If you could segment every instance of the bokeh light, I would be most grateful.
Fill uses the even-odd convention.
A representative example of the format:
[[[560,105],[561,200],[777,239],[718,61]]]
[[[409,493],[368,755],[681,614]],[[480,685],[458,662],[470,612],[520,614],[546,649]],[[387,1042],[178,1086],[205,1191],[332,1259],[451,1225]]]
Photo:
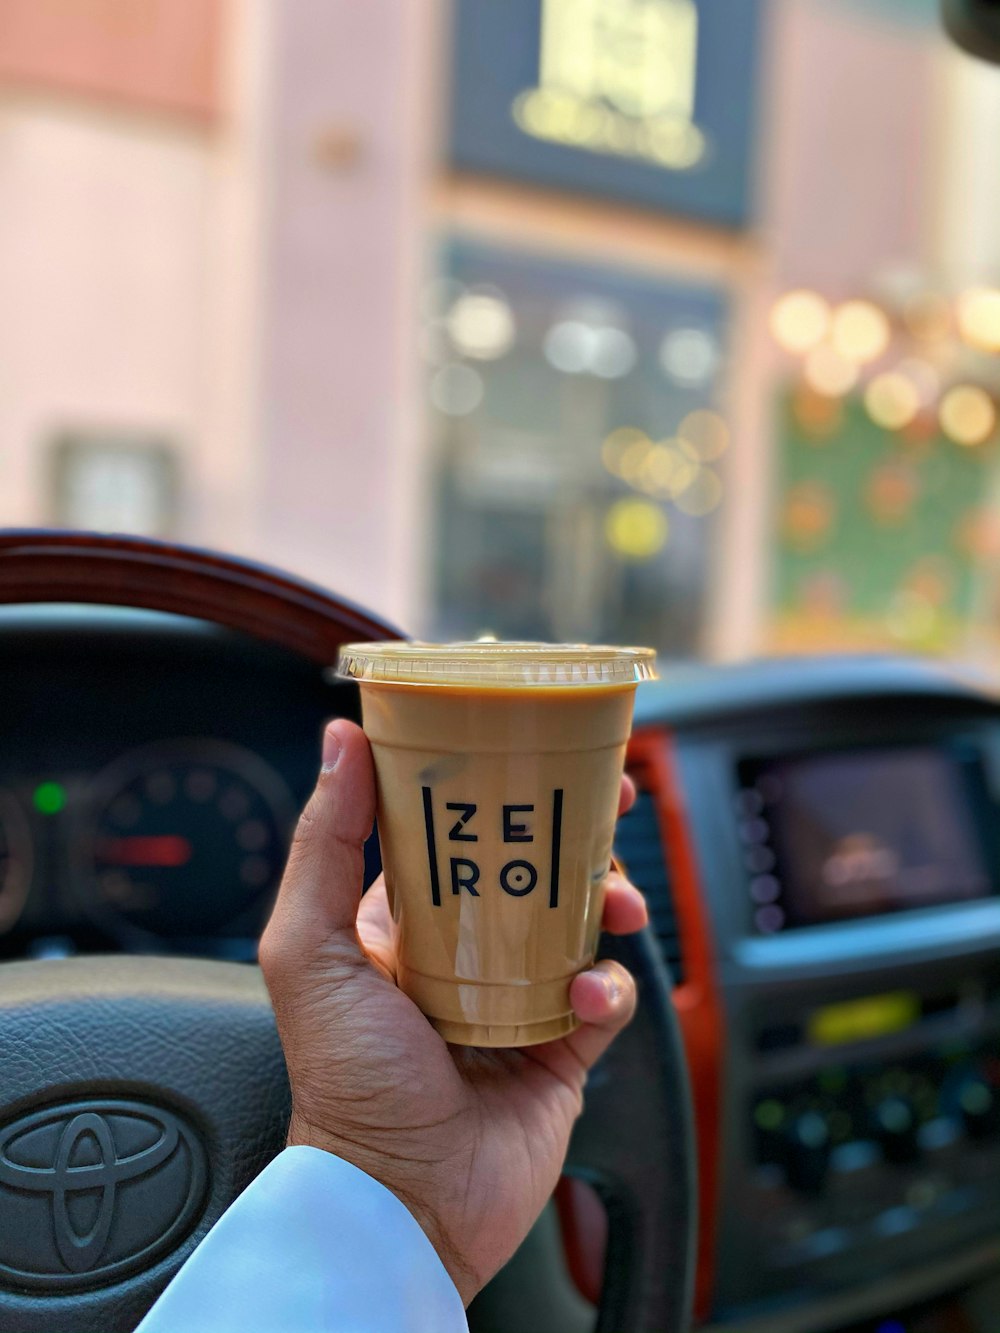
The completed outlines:
[[[580,374],[585,372],[590,360],[592,345],[592,328],[580,320],[563,320],[552,326],[546,334],[543,346],[545,357],[555,369],[568,374]]]
[[[631,371],[637,359],[637,351],[635,343],[631,336],[622,329],[611,326],[605,326],[594,329],[588,368],[591,372],[601,378],[614,379],[623,377]]]
[[[974,559],[983,561],[1000,559],[1000,516],[987,504],[979,504],[965,511],[957,521],[953,535],[953,540],[960,551]]]
[[[708,409],[696,409],[685,416],[678,427],[676,436],[688,445],[698,459],[705,461],[711,461],[721,456],[729,448],[730,438],[729,427],[720,414]]]
[[[447,329],[453,345],[462,355],[475,359],[491,360],[501,357],[509,351],[515,340],[516,330],[514,316],[509,304],[502,296],[478,292],[469,292],[460,296],[453,304],[447,318]]]
[[[648,494],[664,499],[673,499],[689,485],[699,471],[699,462],[688,445],[679,439],[654,444],[643,458],[635,483]]]
[[[693,327],[674,329],[665,335],[659,346],[659,361],[668,377],[683,385],[700,386],[708,383],[717,371],[720,360],[720,348],[715,338],[706,330]]]
[[[908,590],[916,593],[936,607],[944,606],[952,596],[955,584],[955,574],[952,562],[938,554],[932,554],[921,558],[912,566],[906,578],[905,586]]]
[[[650,445],[648,438],[643,430],[633,427],[619,427],[608,434],[601,446],[601,461],[606,470],[613,475],[622,476],[621,467],[622,459],[630,447],[637,444]]]
[[[815,443],[834,437],[843,425],[844,413],[841,399],[818,393],[804,382],[797,387],[792,399],[792,408],[796,422],[803,432]]]
[[[619,476],[630,484],[635,484],[638,480],[645,462],[653,446],[651,441],[647,437],[642,436],[626,447],[620,456],[619,465]]]
[[[785,351],[795,354],[804,354],[822,341],[826,334],[830,323],[830,311],[828,303],[818,293],[804,289],[797,289],[787,293],[777,300],[771,311],[770,328],[775,339]]]
[[[992,352],[1000,352],[1000,290],[987,287],[975,287],[967,290],[959,296],[956,306],[958,326],[962,337],[969,345],[981,350]]]
[[[902,320],[907,330],[916,338],[924,342],[937,342],[949,335],[952,325],[952,308],[946,297],[934,292],[921,292],[910,297],[904,304],[902,310]]]
[[[687,515],[697,517],[705,516],[717,507],[721,501],[723,493],[722,483],[716,472],[708,467],[700,467],[691,481],[673,498],[677,508]]]
[[[813,481],[803,481],[791,487],[785,497],[782,518],[783,533],[789,546],[800,552],[811,552],[821,547],[831,534],[836,516],[836,505],[834,495],[826,485]]]
[[[886,624],[893,637],[905,643],[916,644],[931,637],[938,627],[939,611],[928,599],[917,592],[903,588],[894,595],[887,609]]]
[[[820,346],[809,353],[805,361],[803,374],[808,384],[816,392],[826,397],[839,398],[850,392],[856,386],[859,376],[859,371],[856,364],[841,355],[830,347]]]
[[[940,389],[940,375],[930,363],[918,357],[909,357],[900,361],[896,368],[897,372],[911,381],[917,391],[922,406],[929,406],[936,402]]]
[[[624,559],[640,561],[649,559],[665,546],[669,533],[669,525],[666,515],[660,507],[648,500],[637,498],[623,498],[612,505],[607,512],[605,520],[605,535],[609,546]]]
[[[884,353],[889,344],[891,331],[888,319],[884,312],[871,302],[863,300],[848,300],[834,310],[831,322],[830,339],[833,350],[846,359],[862,364],[875,360]]]
[[[939,408],[939,419],[943,432],[957,444],[968,447],[982,444],[994,432],[997,422],[997,414],[994,401],[984,389],[974,385],[959,385],[952,388],[943,396]]]
[[[543,351],[548,361],[555,369],[568,374],[592,374],[601,378],[614,379],[623,377],[631,371],[637,361],[637,350],[633,338],[623,329],[610,324],[595,324],[576,317],[559,321],[550,328],[543,343]]]
[[[907,462],[891,461],[882,464],[871,473],[865,486],[864,496],[865,502],[875,522],[882,526],[897,526],[909,517],[918,498],[920,489],[917,474]]]
[[[482,378],[475,370],[462,364],[454,363],[442,367],[431,379],[428,392],[432,405],[446,415],[456,417],[469,415],[481,404],[484,394],[484,386]]]
[[[864,397],[865,406],[872,420],[886,430],[899,430],[909,424],[916,416],[920,407],[920,397],[916,386],[904,375],[896,371],[878,374],[867,386]]]

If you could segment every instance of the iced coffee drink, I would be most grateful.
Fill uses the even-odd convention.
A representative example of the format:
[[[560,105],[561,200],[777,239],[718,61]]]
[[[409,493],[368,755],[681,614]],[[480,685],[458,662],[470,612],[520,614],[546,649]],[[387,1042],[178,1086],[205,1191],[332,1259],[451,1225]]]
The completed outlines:
[[[397,934],[400,985],[449,1041],[479,1046],[523,1046],[565,1035],[577,1025],[569,1001],[570,981],[594,960],[636,684],[653,676],[652,650],[493,643],[443,645],[389,643],[347,646],[341,651],[340,672],[361,686],[363,725],[372,747],[378,790],[378,826],[388,892]]]

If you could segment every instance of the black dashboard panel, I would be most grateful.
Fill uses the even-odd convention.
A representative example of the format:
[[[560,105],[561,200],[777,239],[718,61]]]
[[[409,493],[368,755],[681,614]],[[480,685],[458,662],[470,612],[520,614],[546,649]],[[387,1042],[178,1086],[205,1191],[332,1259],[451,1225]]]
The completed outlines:
[[[1000,883],[1000,860],[995,817],[981,747],[974,742],[914,745],[883,744],[851,749],[816,749],[739,763],[740,790],[736,803],[755,933],[762,934],[991,897]]]
[[[710,1307],[702,1315],[713,1327],[808,1331],[892,1313],[1000,1265],[1000,822],[1000,707],[989,691],[933,667],[900,661],[836,659],[680,672],[639,693],[636,730],[667,745],[688,822],[700,891],[708,909],[709,951],[723,1014],[718,1073],[721,1099]],[[823,777],[811,789],[866,781],[882,763],[864,801],[842,792],[840,810],[802,828],[811,811],[798,808],[794,867],[766,802],[748,801],[760,780],[801,762]],[[759,881],[794,874],[807,909],[761,920],[759,908],[783,902],[784,887]],[[916,866],[935,892],[923,905],[898,901],[899,865]],[[832,910],[821,875],[856,875],[859,891],[850,911]],[[929,789],[939,796],[919,820],[945,822],[945,831],[920,828],[908,806]]]
[[[286,651],[204,622],[159,613],[79,607],[0,608],[0,957],[33,957],[92,950],[163,951],[232,958],[251,957],[282,869],[294,821],[315,780],[323,721],[334,715],[358,717],[355,687],[326,680],[321,669]],[[377,867],[377,848],[372,840],[370,871]]]

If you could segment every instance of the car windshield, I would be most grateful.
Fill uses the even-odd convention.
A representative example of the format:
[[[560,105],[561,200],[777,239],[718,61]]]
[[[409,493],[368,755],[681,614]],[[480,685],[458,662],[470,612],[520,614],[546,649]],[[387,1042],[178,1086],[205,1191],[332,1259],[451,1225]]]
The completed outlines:
[[[1000,69],[957,48],[934,0],[679,0],[391,0],[383,6],[4,0],[0,23],[0,524],[121,530],[228,550],[309,576],[422,636],[640,642],[678,659],[886,649],[945,655],[987,665],[995,658],[1000,570],[1000,167]]]

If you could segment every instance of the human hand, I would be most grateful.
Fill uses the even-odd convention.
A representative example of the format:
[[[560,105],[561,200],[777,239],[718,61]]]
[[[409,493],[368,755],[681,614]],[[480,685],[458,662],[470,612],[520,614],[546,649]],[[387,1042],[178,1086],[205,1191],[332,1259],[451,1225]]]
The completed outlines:
[[[632,1016],[636,1000],[634,980],[620,964],[604,960],[572,981],[569,997],[582,1026],[564,1038],[525,1049],[491,1050],[449,1046],[395,982],[395,949],[384,881],[380,879],[362,899],[363,844],[373,825],[375,806],[374,772],[368,742],[359,728],[343,720],[330,724],[324,737],[323,772],[298,826],[275,909],[260,944],[260,961],[273,1002],[291,1084],[292,1112],[287,1144],[316,1146],[349,1161],[385,1185],[406,1205],[428,1235],[466,1304],[511,1255],[530,1229],[558,1180],[589,1069]],[[603,927],[616,935],[638,930],[647,922],[645,903],[637,890],[613,871],[607,880]],[[631,806],[635,793],[627,777],[623,781],[620,811]]]

